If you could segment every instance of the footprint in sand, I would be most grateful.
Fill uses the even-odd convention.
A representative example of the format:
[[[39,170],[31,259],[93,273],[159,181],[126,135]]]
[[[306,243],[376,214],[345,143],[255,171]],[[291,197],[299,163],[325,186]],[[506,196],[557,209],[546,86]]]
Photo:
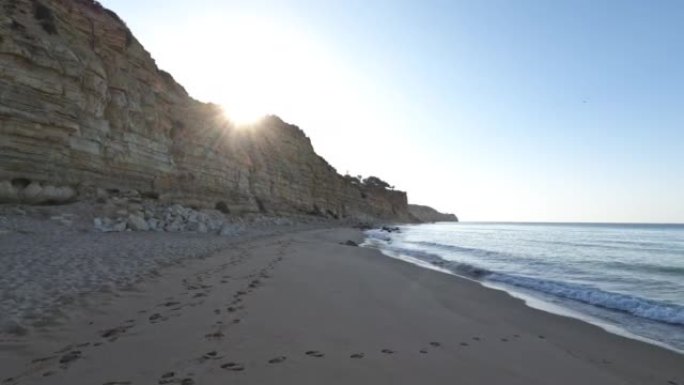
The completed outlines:
[[[314,350],[311,350],[304,353],[308,356],[319,358],[324,356],[324,353],[322,353],[318,351]]]
[[[81,358],[81,351],[79,350],[74,350],[62,356],[59,361],[60,364],[66,365],[76,360]]]
[[[38,363],[48,361],[57,357],[53,355],[54,356],[48,356],[40,358],[33,359],[31,362],[32,363]]]
[[[171,378],[175,376],[175,372],[166,372],[168,373],[164,373],[161,377],[161,379],[166,379]]]
[[[209,333],[204,336],[208,339],[219,339],[225,336],[224,335],[221,331],[220,331],[216,331],[218,332],[210,333]]]
[[[229,363],[225,363],[220,366],[223,369],[234,371],[242,371],[244,370],[244,366],[241,364],[234,362],[227,362]]]
[[[75,347],[73,344],[69,344],[61,348],[61,349],[54,352],[56,354],[60,354],[68,352],[68,351],[73,349]]]
[[[103,331],[100,335],[102,338],[106,338],[112,341],[116,340],[120,335],[124,333],[134,325],[124,325],[126,326],[121,326]]]
[[[269,360],[268,363],[273,364],[281,363],[285,361],[286,359],[286,357],[284,356],[278,356],[280,357],[276,357]]]
[[[350,358],[355,359],[360,359],[364,357],[364,353],[356,353],[351,355],[350,354]]]

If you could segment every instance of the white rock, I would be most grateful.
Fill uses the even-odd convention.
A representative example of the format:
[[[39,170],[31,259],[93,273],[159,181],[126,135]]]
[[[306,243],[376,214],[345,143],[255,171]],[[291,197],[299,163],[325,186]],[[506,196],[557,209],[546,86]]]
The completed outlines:
[[[199,222],[200,220],[197,212],[193,210],[192,210],[187,213],[187,218],[188,222]]]
[[[70,226],[74,223],[70,217],[74,216],[73,215],[63,214],[58,216],[53,216],[49,219],[57,221],[66,226]]]
[[[0,202],[14,202],[18,201],[18,194],[16,188],[12,185],[10,181],[0,181]]]
[[[209,230],[207,226],[203,223],[200,222],[197,231],[200,233],[207,233]]]
[[[67,202],[75,198],[76,192],[73,188],[67,186],[57,187],[48,185],[43,187],[40,197],[40,202],[55,202],[60,203]]]
[[[220,229],[224,223],[224,221],[222,220],[210,218],[207,224],[209,231],[216,231]]]
[[[150,230],[159,231],[159,230],[163,231],[163,228],[164,227],[160,226],[160,222],[158,219],[154,218],[149,218],[147,221],[148,226]]]
[[[115,222],[109,218],[94,218],[93,222],[95,226],[95,229],[101,231],[105,233],[113,232],[117,232],[126,230],[126,221],[121,221]]]
[[[111,228],[110,231],[115,232],[121,232],[126,230],[126,222],[124,221],[120,221],[115,223],[114,223]]]
[[[178,204],[174,204],[167,208],[167,212],[174,216],[184,216],[186,209],[182,206]]]
[[[43,189],[38,182],[32,182],[20,192],[20,196],[22,200],[31,203],[36,203],[40,202],[42,198],[41,194]]]
[[[101,218],[97,217],[95,218],[94,219],[94,226],[96,230],[103,231],[103,232],[107,231],[108,226],[106,225],[105,220],[109,218]]]
[[[228,224],[224,224],[221,229],[219,233],[219,235],[226,236],[234,236],[240,233],[241,229],[237,226],[232,225]]]
[[[184,228],[183,223],[180,219],[176,219],[171,222],[167,223],[164,227],[165,230],[169,232],[178,232],[183,231]]]
[[[94,225],[97,230],[104,232],[120,232],[126,230],[126,222],[123,221],[115,222],[112,219],[104,217],[106,218],[94,218]]]
[[[127,224],[128,228],[129,228],[135,231],[147,231],[149,230],[149,226],[148,224],[143,217],[139,215],[132,214],[128,216]]]

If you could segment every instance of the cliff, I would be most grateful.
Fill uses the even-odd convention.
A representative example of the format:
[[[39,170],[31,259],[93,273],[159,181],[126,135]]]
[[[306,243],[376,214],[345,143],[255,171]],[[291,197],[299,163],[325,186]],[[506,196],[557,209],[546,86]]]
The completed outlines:
[[[442,213],[430,207],[422,205],[410,204],[408,206],[408,210],[412,216],[421,222],[436,222],[445,221],[458,222],[457,216],[453,214]]]
[[[315,152],[309,139],[299,128],[271,115],[249,129],[241,129],[231,124],[218,106],[196,101],[167,73],[159,69],[152,58],[117,15],[91,0],[1,0],[0,29],[0,202],[57,203],[92,197],[98,188],[114,191],[137,190],[146,198],[198,207],[219,208],[223,211],[237,214],[261,212],[283,215],[290,213],[307,213],[337,218],[411,220],[405,192],[366,187],[349,182]]]

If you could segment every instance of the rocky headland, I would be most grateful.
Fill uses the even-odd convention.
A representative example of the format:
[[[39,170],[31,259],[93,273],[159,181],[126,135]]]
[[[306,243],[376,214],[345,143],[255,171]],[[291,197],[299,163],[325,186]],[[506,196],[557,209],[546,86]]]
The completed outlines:
[[[429,206],[413,204],[408,204],[408,210],[411,216],[420,222],[438,222],[445,221],[452,222],[458,222],[458,217],[454,214],[442,213]]]

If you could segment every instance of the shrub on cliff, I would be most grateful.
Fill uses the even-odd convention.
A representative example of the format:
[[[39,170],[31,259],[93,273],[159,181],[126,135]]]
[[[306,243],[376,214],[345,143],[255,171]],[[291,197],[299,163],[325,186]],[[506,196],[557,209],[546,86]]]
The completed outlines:
[[[391,187],[388,183],[375,176],[369,176],[363,180],[363,185],[366,187],[374,188],[387,189]]]

